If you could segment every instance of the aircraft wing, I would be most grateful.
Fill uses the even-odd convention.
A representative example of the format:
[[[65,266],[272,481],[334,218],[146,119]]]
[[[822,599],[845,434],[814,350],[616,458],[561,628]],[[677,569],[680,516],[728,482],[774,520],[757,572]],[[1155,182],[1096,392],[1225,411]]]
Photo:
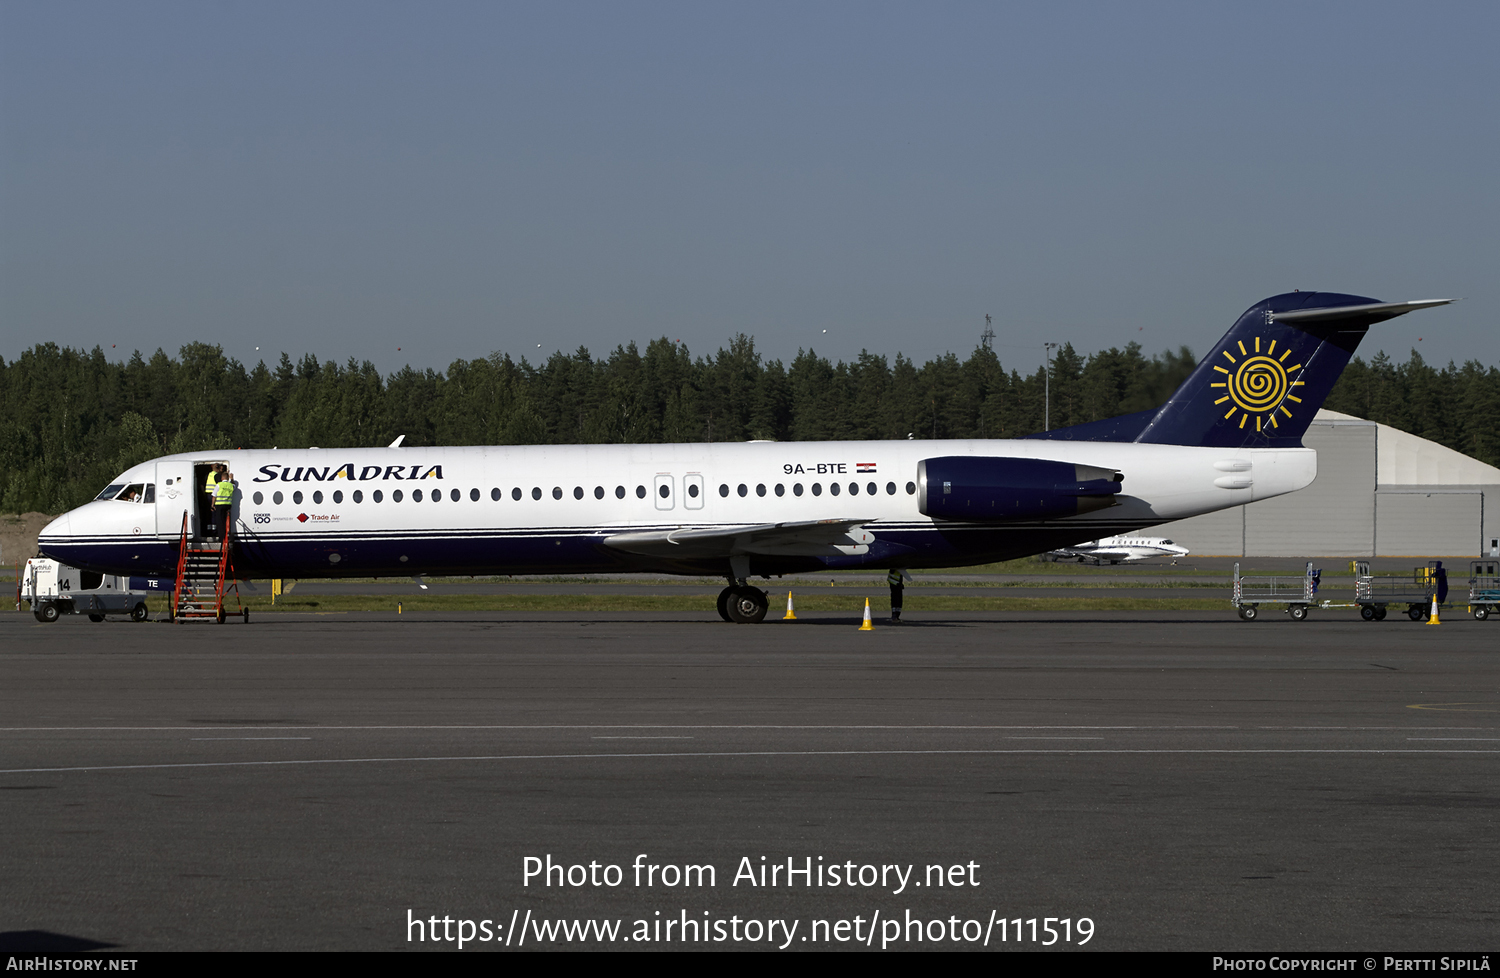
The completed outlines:
[[[857,555],[867,552],[875,535],[862,528],[867,519],[832,519],[729,527],[685,528],[670,530],[626,532],[609,536],[603,541],[606,546],[631,553],[652,556],[704,558],[744,555],[812,556]]]

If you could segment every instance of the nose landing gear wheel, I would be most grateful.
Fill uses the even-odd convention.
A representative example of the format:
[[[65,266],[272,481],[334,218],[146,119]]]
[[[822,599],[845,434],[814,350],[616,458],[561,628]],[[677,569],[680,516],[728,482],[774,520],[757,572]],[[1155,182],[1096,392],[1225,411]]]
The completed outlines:
[[[723,620],[727,622],[733,621],[728,610],[728,603],[736,588],[731,586],[723,589],[718,596],[717,601],[717,609],[718,613]]]
[[[769,608],[769,601],[767,595],[757,588],[746,586],[731,589],[732,593],[727,603],[727,609],[730,619],[736,623],[757,623],[763,620]]]

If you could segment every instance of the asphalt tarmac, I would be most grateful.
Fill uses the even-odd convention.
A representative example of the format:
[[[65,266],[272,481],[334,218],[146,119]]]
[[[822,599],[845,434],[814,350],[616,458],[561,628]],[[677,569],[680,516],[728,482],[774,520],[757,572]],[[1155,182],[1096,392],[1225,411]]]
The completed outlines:
[[[25,613],[0,616],[0,913],[0,949],[434,949],[430,920],[455,938],[473,921],[467,952],[506,947],[727,948],[982,947],[1031,950],[1056,933],[1056,950],[1485,950],[1495,946],[1500,777],[1500,625],[1456,616],[1438,626],[1327,615],[1297,623],[1275,614],[1249,624],[1223,613],[941,613],[862,633],[851,615],[734,627],[706,614],[283,614],[242,624],[91,623],[79,616],[42,626]],[[572,920],[622,921],[616,938],[564,938]],[[686,865],[713,866],[713,884],[679,879]],[[786,862],[814,872],[787,887]]]

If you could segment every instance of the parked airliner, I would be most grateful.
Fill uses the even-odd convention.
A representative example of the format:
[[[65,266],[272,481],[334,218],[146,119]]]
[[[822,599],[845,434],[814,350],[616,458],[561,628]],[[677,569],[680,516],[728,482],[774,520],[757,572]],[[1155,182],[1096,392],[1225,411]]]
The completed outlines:
[[[1292,492],[1312,483],[1317,455],[1300,438],[1371,324],[1454,300],[1389,303],[1346,294],[1295,292],[1265,299],[1246,311],[1168,401],[1157,409],[1011,440],[958,440],[260,450],[185,453],[142,463],[120,474],[95,500],[54,520],[39,535],[43,553],[72,566],[102,573],[171,575],[176,567],[185,513],[192,538],[204,535],[212,516],[201,489],[212,463],[226,463],[238,483],[232,502],[233,563],[237,576],[296,578],[635,571],[727,577],[718,605],[726,621],[760,621],[770,602],[751,577],[846,568],[934,568],[971,565],[1040,553]]]
[[[1077,561],[1081,563],[1091,562],[1096,565],[1128,563],[1164,557],[1177,558],[1188,554],[1189,550],[1166,538],[1152,538],[1129,535],[1123,535],[1104,538],[1050,551],[1046,554],[1047,558],[1058,562]]]

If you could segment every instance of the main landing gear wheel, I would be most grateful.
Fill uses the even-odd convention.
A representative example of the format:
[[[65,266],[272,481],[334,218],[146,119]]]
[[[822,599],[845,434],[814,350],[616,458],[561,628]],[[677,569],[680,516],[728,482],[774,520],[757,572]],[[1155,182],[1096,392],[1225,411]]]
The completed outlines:
[[[1419,605],[1411,605],[1408,610],[1408,617],[1413,621],[1421,621],[1425,613],[1423,606]]]
[[[132,610],[130,616],[133,621],[139,622],[144,621],[148,618],[149,612],[147,606],[144,602],[139,602]]]
[[[763,620],[769,608],[769,600],[765,592],[751,586],[742,586],[728,589],[732,592],[726,604],[726,608],[730,620],[736,623],[757,623]]]
[[[1485,620],[1489,615],[1489,610],[1487,606],[1476,606],[1473,610],[1473,617],[1477,620]]]
[[[1239,610],[1239,615],[1243,621],[1253,621],[1257,616],[1258,612],[1256,607],[1252,606],[1242,606]]]
[[[735,586],[728,586],[719,593],[717,600],[717,609],[718,613],[723,620],[727,622],[733,621],[728,610],[728,602],[736,590]]]
[[[1372,621],[1376,619],[1377,615],[1376,609],[1372,606],[1368,605],[1362,605],[1360,609],[1360,614],[1363,620]]]
[[[1290,615],[1293,620],[1302,621],[1306,619],[1308,615],[1308,608],[1305,606],[1298,605],[1293,606],[1288,609]]]

